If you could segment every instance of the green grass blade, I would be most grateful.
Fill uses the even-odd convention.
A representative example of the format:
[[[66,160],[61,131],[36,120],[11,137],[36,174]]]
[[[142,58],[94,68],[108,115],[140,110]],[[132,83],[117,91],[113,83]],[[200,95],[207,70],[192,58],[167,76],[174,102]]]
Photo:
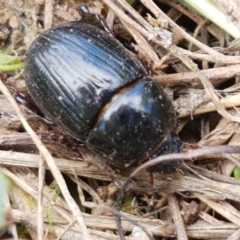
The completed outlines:
[[[240,32],[238,28],[233,24],[233,22],[228,21],[227,17],[223,11],[216,5],[210,0],[179,0],[182,4],[188,7],[193,9],[200,14],[214,23],[234,38],[239,38],[240,36]]]
[[[4,72],[8,72],[18,70],[23,68],[24,64],[19,58],[19,57],[9,55],[5,54],[4,54],[0,52],[0,71]]]

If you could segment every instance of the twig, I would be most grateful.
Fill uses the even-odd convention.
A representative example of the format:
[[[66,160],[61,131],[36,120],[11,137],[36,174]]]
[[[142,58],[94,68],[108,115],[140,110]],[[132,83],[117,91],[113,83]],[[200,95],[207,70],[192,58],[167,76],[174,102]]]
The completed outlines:
[[[239,229],[233,233],[229,238],[226,239],[228,240],[239,240],[240,238],[240,229]]]
[[[40,240],[44,239],[44,235],[43,220],[44,219],[43,212],[43,191],[45,175],[45,159],[40,155],[39,163],[38,176],[38,228],[37,232],[38,236],[38,240]]]
[[[209,81],[206,77],[202,75],[202,73],[198,70],[200,69],[193,67],[195,68],[194,73],[195,71],[198,75],[203,85],[206,92],[211,99],[216,109],[222,116],[231,121],[240,123],[240,117],[232,115],[225,109],[223,104],[222,104],[218,95],[216,94],[212,84]]]
[[[240,64],[240,57],[238,56],[224,56],[226,55],[217,56],[208,54],[204,54],[200,53],[192,52],[188,50],[180,48],[176,48],[178,49],[184,54],[192,59],[198,60],[211,62],[214,63],[225,64],[223,65],[230,64]]]
[[[177,200],[175,195],[171,194],[169,196],[168,194],[168,199],[169,205],[171,209],[173,219],[177,232],[177,239],[180,240],[188,240],[188,239],[182,219],[178,204]]]
[[[70,230],[71,227],[75,224],[76,220],[77,219],[73,219],[65,228],[61,234],[60,232],[60,234],[57,238],[56,240],[61,240],[65,233],[69,230]]]
[[[217,146],[204,148],[190,151],[191,152],[183,153],[176,153],[160,156],[154,159],[143,164],[133,171],[130,175],[128,179],[132,178],[142,170],[154,165],[169,160],[167,161],[172,161],[180,159],[191,160],[195,158],[216,154],[227,154],[240,153],[240,147],[238,146],[234,146],[225,145],[221,146]],[[124,183],[126,184],[128,180]]]
[[[45,0],[45,7],[44,22],[44,29],[46,30],[52,27],[53,13],[53,0]]]
[[[235,224],[239,227],[240,227],[240,212],[236,209],[228,204],[227,202],[223,201],[214,202],[213,200],[207,198],[202,194],[194,192],[193,195],[199,199],[210,207],[217,212],[223,216],[231,222]]]
[[[178,111],[178,118],[183,118],[191,116],[195,116],[206,113],[216,111],[216,106],[211,102],[199,107],[194,109],[192,112],[186,109],[183,109],[183,108]],[[220,100],[221,104],[225,107],[223,108],[232,108],[240,106],[240,94],[238,95],[236,95],[229,97],[224,98]]]
[[[184,72],[182,73],[168,74],[164,75],[160,75],[154,76],[154,79],[162,85],[168,85],[173,86],[178,85],[191,84],[191,85],[195,84],[199,84],[200,82],[199,75],[194,72]],[[239,65],[232,65],[225,67],[221,67],[204,70],[201,70],[201,72],[204,76],[210,80],[213,85],[220,84],[224,80],[226,80],[235,77],[240,74],[240,69]]]

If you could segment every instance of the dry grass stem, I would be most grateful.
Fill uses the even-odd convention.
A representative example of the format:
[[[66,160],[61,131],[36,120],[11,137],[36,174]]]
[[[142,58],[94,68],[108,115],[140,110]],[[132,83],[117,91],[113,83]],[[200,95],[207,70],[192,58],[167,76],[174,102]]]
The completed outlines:
[[[169,196],[168,194],[168,199],[169,205],[171,209],[174,223],[175,223],[177,234],[177,239],[182,240],[186,240],[188,239],[184,225],[180,211],[176,197],[172,194],[170,194]]]
[[[38,238],[39,240],[44,238],[44,234],[43,219],[43,191],[45,179],[45,168],[46,162],[44,158],[40,156],[38,157],[40,157],[39,161],[38,176],[39,181],[38,188]]]

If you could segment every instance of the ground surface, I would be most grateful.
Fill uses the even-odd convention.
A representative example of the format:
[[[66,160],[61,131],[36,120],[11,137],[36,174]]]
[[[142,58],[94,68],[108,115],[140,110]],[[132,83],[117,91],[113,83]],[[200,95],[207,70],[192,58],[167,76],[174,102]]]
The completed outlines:
[[[234,151],[228,147],[233,144],[239,146],[239,129],[240,116],[238,107],[240,103],[239,84],[239,41],[226,36],[225,32],[199,15],[174,1],[158,0],[158,7],[149,1],[133,4],[139,15],[123,1],[119,0],[120,8],[109,1],[88,3],[91,11],[102,13],[107,23],[119,39],[135,48],[138,58],[143,59],[151,68],[155,78],[172,97],[179,121],[176,131],[184,142],[183,154],[178,157],[187,161],[175,172],[168,174],[154,173],[154,184],[150,183],[149,173],[144,170],[137,174],[128,186],[124,196],[125,202],[121,207],[130,221],[123,218],[122,225],[127,239],[139,239],[138,234],[144,239],[148,239],[145,233],[136,227],[136,222],[158,239],[171,237],[181,239],[210,239],[239,239],[238,231],[240,219],[239,205],[240,197],[239,180],[233,177],[239,162],[239,155],[225,154]],[[24,116],[50,152],[55,157],[56,167],[50,157],[45,155],[47,164],[40,157],[36,145],[23,127],[12,103],[8,102],[6,93],[1,89],[4,94],[0,95],[0,171],[11,180],[11,187],[4,203],[7,208],[12,209],[7,214],[7,228],[11,235],[26,239],[41,239],[44,230],[47,239],[57,239],[63,234],[62,239],[87,239],[89,233],[93,239],[119,239],[114,214],[112,210],[119,189],[132,171],[120,171],[112,168],[102,159],[92,154],[86,149],[54,127],[48,125],[33,117],[24,106],[20,106]],[[78,12],[63,1],[29,1],[19,0],[1,1],[0,3],[0,52],[19,57],[23,63],[27,50],[38,34],[47,29],[67,21],[80,20]],[[1,75],[2,80],[6,79],[18,89],[24,90],[25,86],[23,69],[6,73],[6,76]],[[238,9],[236,3],[228,3],[228,16],[239,27]],[[216,1],[220,8],[224,8],[227,1]],[[68,188],[74,198],[74,202],[68,194]],[[154,39],[154,32],[161,36]],[[64,173],[64,181],[58,173]],[[43,165],[50,169],[44,172]],[[2,232],[7,237],[5,227]],[[217,148],[220,144],[226,147]],[[83,215],[79,214],[79,206]],[[154,17],[150,18],[149,11]]]

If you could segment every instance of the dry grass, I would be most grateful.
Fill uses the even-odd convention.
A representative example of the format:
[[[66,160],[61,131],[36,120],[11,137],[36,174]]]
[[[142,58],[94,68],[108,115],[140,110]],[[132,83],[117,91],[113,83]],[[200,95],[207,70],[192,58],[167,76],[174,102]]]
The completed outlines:
[[[158,158],[154,161],[178,158],[187,160],[179,171],[169,174],[154,173],[154,184],[149,183],[150,178],[145,165],[137,169],[130,169],[123,171],[112,169],[104,160],[94,155],[82,146],[78,147],[76,142],[58,133],[55,128],[49,135],[49,127],[30,116],[24,107],[19,107],[2,83],[0,88],[4,95],[0,95],[0,171],[11,180],[11,188],[3,203],[8,210],[7,223],[2,232],[8,231],[17,239],[18,234],[22,239],[119,239],[115,217],[120,215],[113,208],[119,188],[125,197],[136,197],[138,203],[143,202],[143,206],[126,204],[121,206],[122,228],[126,235],[126,239],[140,239],[136,234],[137,226],[145,231],[138,230],[143,240],[152,236],[171,237],[182,239],[239,239],[240,215],[239,207],[240,197],[239,180],[232,177],[233,168],[240,167],[239,155],[240,151],[239,112],[240,99],[239,86],[240,63],[238,39],[228,42],[225,33],[205,19],[174,1],[158,0],[160,8],[151,1],[141,1],[142,6],[146,7],[153,17],[147,16],[144,9],[138,5],[138,12],[122,0],[117,0],[116,4],[109,0],[103,0],[90,5],[93,11],[100,12],[104,3],[108,12],[106,18],[108,25],[118,29],[125,27],[135,40],[135,48],[138,52],[138,56],[151,63],[156,81],[166,87],[166,91],[175,96],[174,102],[178,113],[179,122],[178,131],[186,143],[183,153]],[[46,29],[64,22],[79,19],[78,12],[63,2],[37,0],[35,4],[30,1],[9,1],[0,0],[0,25],[12,31],[0,32],[0,41],[13,53],[23,57],[30,44],[42,30],[41,25]],[[9,81],[19,88],[24,87],[24,77],[21,72],[0,75],[2,80],[7,77]],[[240,27],[237,6],[231,1],[214,1],[222,8],[233,5],[232,18]],[[161,37],[153,37],[157,27]],[[169,41],[170,31],[173,33],[173,45]],[[24,228],[24,232],[19,230],[20,223]],[[165,6],[167,11],[160,10]],[[114,17],[120,20],[113,22]],[[62,174],[69,177],[63,179]],[[163,31],[162,26],[169,31]],[[10,34],[6,36],[1,33]]]

